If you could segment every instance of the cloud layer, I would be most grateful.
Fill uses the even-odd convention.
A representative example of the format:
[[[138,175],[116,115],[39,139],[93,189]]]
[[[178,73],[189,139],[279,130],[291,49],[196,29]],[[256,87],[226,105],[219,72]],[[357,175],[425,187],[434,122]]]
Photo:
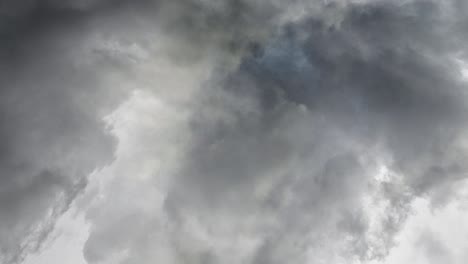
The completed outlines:
[[[414,202],[424,198],[433,208],[443,208],[460,198],[453,193],[466,178],[468,90],[460,62],[466,61],[467,19],[468,6],[462,1],[292,1],[152,1],[6,1],[1,15],[0,74],[1,97],[0,186],[0,261],[7,263],[21,263],[26,254],[37,251],[53,229],[56,219],[71,206],[85,217],[90,226],[89,237],[82,248],[87,263],[286,263],[373,263],[386,260],[398,241],[397,236],[414,209]],[[460,263],[442,251],[445,246],[429,231],[419,238],[428,257],[447,263]]]

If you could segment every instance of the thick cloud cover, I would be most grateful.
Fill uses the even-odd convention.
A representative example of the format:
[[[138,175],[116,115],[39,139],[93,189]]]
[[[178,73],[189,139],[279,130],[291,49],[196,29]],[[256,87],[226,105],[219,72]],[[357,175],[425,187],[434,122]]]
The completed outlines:
[[[396,243],[396,237],[412,212],[414,201],[425,198],[431,206],[443,207],[459,197],[452,195],[466,177],[468,93],[460,62],[466,61],[467,20],[468,6],[464,1],[276,1],[272,0],[240,1],[181,0],[177,1],[97,1],[6,1],[1,16],[1,112],[0,255],[5,263],[19,263],[27,252],[37,250],[53,228],[55,219],[73,204],[74,209],[84,214],[91,228],[82,252],[89,263],[362,263],[385,260]],[[427,258],[436,262],[459,263],[437,236],[428,232],[418,238]]]
[[[75,10],[33,1],[4,1],[1,8],[0,81],[0,136],[0,263],[15,263],[21,261],[25,252],[37,249],[52,228],[56,217],[66,210],[79,191],[86,185],[87,177],[97,166],[101,166],[112,160],[115,140],[105,130],[104,123],[101,119],[105,114],[116,106],[122,95],[117,87],[102,87],[102,80],[110,69],[100,69],[98,61],[86,47],[85,41],[89,34],[82,20],[84,15]]]

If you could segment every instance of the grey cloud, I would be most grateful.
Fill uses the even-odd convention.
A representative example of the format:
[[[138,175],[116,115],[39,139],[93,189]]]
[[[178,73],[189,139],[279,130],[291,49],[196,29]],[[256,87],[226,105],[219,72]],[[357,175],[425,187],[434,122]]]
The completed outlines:
[[[410,181],[419,181],[424,175],[443,170],[438,164],[451,171],[465,171],[458,165],[460,156],[455,141],[465,132],[466,90],[452,55],[466,50],[460,40],[467,36],[463,28],[453,37],[454,24],[445,21],[439,4],[425,1],[397,7],[390,4],[378,4],[352,7],[339,26],[330,28],[313,18],[303,24],[290,26],[278,43],[266,48],[264,57],[247,60],[244,71],[254,79],[262,93],[284,94],[290,100],[307,105],[310,109],[324,114],[350,133],[369,141],[385,140],[394,157],[396,169],[410,170],[414,177]]]
[[[238,69],[232,72],[215,71],[213,77],[192,100],[192,117],[186,132],[192,141],[180,151],[184,153],[177,166],[170,167],[170,185],[162,210],[154,214],[137,210],[130,218],[134,221],[145,220],[125,246],[115,245],[106,233],[98,233],[102,225],[106,225],[106,213],[90,216],[97,230],[91,234],[86,250],[90,262],[104,261],[108,256],[92,257],[103,250],[111,255],[126,249],[127,254],[121,263],[141,263],[149,260],[158,249],[166,252],[170,263],[227,261],[235,259],[249,263],[304,263],[309,261],[331,263],[350,259],[365,260],[385,258],[394,243],[394,238],[409,214],[411,202],[415,196],[428,195],[443,182],[449,185],[464,176],[465,169],[460,163],[464,150],[457,146],[465,131],[466,91],[453,56],[464,52],[461,40],[465,38],[463,20],[455,21],[435,2],[415,1],[405,5],[378,3],[348,5],[340,21],[331,25],[320,17],[312,17],[284,25],[278,34],[250,46],[252,54],[245,54]],[[380,182],[375,180],[380,162],[401,178]],[[214,32],[203,18],[194,20],[195,32]],[[243,250],[234,240],[233,236],[253,241],[249,248]],[[240,37],[233,32],[227,32],[228,39]],[[371,201],[368,209],[362,202],[370,196]],[[128,240],[128,235],[120,234],[118,239]],[[231,241],[225,248],[220,241]],[[380,212],[371,206],[382,207],[384,211]],[[234,28],[243,23],[234,20]],[[150,240],[148,232],[158,237]],[[226,248],[228,252],[244,253],[226,255]],[[114,209],[111,214],[124,209]],[[191,25],[182,29],[194,29]]]
[[[243,59],[238,72],[231,74],[220,84],[215,82],[214,87],[225,87],[227,100],[219,102],[215,99],[207,99],[201,112],[195,114],[194,131],[198,138],[180,172],[181,180],[176,182],[168,197],[171,210],[182,210],[187,207],[196,207],[190,214],[214,214],[219,210],[237,219],[255,213],[278,219],[280,227],[270,229],[270,234],[254,261],[269,263],[291,261],[289,256],[301,256],[306,250],[288,248],[289,243],[310,243],[308,249],[324,250],[310,242],[305,242],[308,238],[334,232],[334,228],[326,229],[326,224],[348,216],[349,208],[354,208],[360,223],[354,227],[353,239],[363,244],[350,254],[362,259],[385,258],[393,244],[393,236],[399,231],[410,210],[409,206],[414,196],[430,196],[433,189],[456,183],[460,179],[466,177],[466,168],[461,164],[464,156],[459,145],[466,135],[467,96],[465,83],[462,79],[453,56],[466,52],[463,42],[467,34],[464,18],[454,21],[442,4],[429,1],[415,1],[407,4],[375,3],[350,5],[338,25],[330,25],[315,17],[286,25],[281,33]],[[369,240],[365,213],[359,217],[360,200],[374,171],[358,162],[367,151],[375,151],[376,146],[389,169],[402,177],[403,185],[381,184],[384,192],[381,198],[388,204],[386,215],[381,220],[380,241]],[[301,109],[308,108],[299,122],[282,127],[287,109]],[[254,196],[262,181],[278,181],[280,186],[261,198]],[[231,101],[247,100],[243,97],[254,98],[252,109],[240,103],[232,105]],[[209,115],[216,111],[228,111],[218,119]],[[288,195],[293,195],[296,203],[288,204]],[[278,201],[272,207],[265,201]],[[292,261],[301,263],[306,260],[298,258]],[[451,2],[452,7],[458,7],[459,2]],[[344,230],[338,237],[350,234]],[[350,148],[348,144],[354,144],[358,149]],[[354,226],[344,225],[345,230]]]
[[[55,219],[63,213],[86,184],[88,175],[94,170],[113,160],[114,139],[107,132],[102,118],[117,105],[124,93],[118,88],[102,87],[102,79],[112,68],[97,68],[96,63],[80,64],[80,60],[88,56],[84,48],[90,32],[86,31],[82,14],[64,4],[63,9],[51,2],[29,1],[3,1],[0,19],[0,58],[0,128],[0,262],[5,263],[21,263],[25,254],[38,250],[54,225]]]
[[[419,253],[424,256],[429,263],[456,263],[452,255],[451,254],[450,249],[446,248],[442,241],[439,241],[436,234],[432,233],[430,230],[426,230],[419,238],[417,242],[419,248],[421,252]]]
[[[10,71],[2,76],[2,122],[1,161],[6,187],[1,189],[0,218],[8,211],[4,231],[12,240],[0,240],[7,263],[19,260],[23,250],[13,248],[27,236],[49,208],[56,206],[58,216],[84,187],[85,175],[112,158],[113,143],[99,119],[116,106],[121,92],[102,86],[100,75],[112,70],[129,79],[136,78],[139,64],[161,55],[152,50],[153,42],[167,41],[164,54],[177,70],[201,67],[200,60],[210,57],[211,77],[202,84],[194,84],[197,91],[188,102],[173,106],[153,85],[146,92],[168,104],[169,112],[190,111],[188,120],[174,121],[175,125],[156,129],[127,150],[137,158],[119,157],[107,170],[115,176],[86,214],[93,228],[83,251],[89,263],[148,263],[160,258],[169,263],[334,263],[346,260],[384,259],[394,243],[394,237],[406,220],[414,197],[427,196],[436,202],[449,199],[450,186],[467,175],[463,161],[466,151],[460,143],[465,137],[467,106],[466,82],[462,81],[455,58],[466,55],[466,7],[463,1],[416,1],[398,2],[370,1],[342,4],[313,1],[310,5],[293,3],[312,13],[290,21],[283,18],[289,6],[283,1],[180,1],[47,1],[20,5],[10,2],[2,34],[7,40],[0,52],[6,60],[1,67]],[[94,33],[116,42],[116,46],[93,49],[91,63],[71,67],[80,57],[81,43]],[[142,129],[153,129],[153,124],[164,123],[164,113],[156,112]],[[389,180],[375,179],[382,164],[393,174]],[[158,171],[142,171],[153,162],[162,164]],[[66,197],[62,205],[56,201],[61,194]],[[148,53],[140,57],[137,47]]]

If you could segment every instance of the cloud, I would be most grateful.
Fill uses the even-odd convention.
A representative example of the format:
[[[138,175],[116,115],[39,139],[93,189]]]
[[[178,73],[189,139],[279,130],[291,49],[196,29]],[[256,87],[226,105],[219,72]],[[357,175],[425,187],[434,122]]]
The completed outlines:
[[[156,259],[165,263],[362,263],[385,260],[396,243],[395,238],[412,212],[412,202],[419,197],[425,197],[435,206],[444,206],[451,201],[454,185],[465,179],[467,92],[459,61],[466,61],[466,5],[461,1],[318,1],[210,1],[30,1],[26,4],[6,3],[1,34],[7,39],[0,52],[5,59],[1,66],[8,74],[1,74],[2,150],[0,155],[2,182],[0,209],[1,253],[7,263],[19,262],[28,249],[38,248],[56,220],[72,204],[84,213],[91,229],[83,252],[88,263],[152,263]],[[445,248],[434,236],[421,236],[425,248]],[[100,170],[87,181],[90,173],[101,166]]]
[[[363,262],[384,260],[395,244],[395,238],[411,212],[411,203],[415,197],[427,197],[434,203],[440,202],[439,197],[449,197],[451,188],[467,175],[463,163],[465,148],[466,85],[458,68],[455,57],[465,52],[462,42],[466,33],[453,18],[448,7],[431,1],[413,1],[408,3],[361,2],[342,5],[326,5],[321,9],[336,16],[311,15],[280,25],[265,39],[261,39],[241,53],[228,52],[226,56],[239,56],[239,64],[233,68],[221,68],[217,56],[207,67],[213,69],[210,79],[194,82],[192,95],[182,108],[168,104],[163,111],[190,113],[185,121],[173,126],[153,128],[154,136],[147,135],[146,142],[159,142],[166,135],[175,133],[179,140],[157,147],[157,156],[139,156],[143,161],[158,160],[157,170],[137,171],[146,187],[138,189],[127,176],[116,176],[119,188],[106,190],[108,199],[94,208],[88,219],[97,225],[86,246],[87,261],[92,262],[146,263],[158,258],[170,263],[192,262],[197,263],[225,262],[268,263],[338,263],[346,261]],[[118,195],[132,197],[131,205],[100,211]],[[157,124],[159,110],[155,109],[146,122]],[[198,64],[182,65],[175,62],[174,67],[189,70]],[[121,215],[109,224],[108,215]],[[143,153],[151,152],[152,146],[145,144]],[[150,202],[152,209],[136,205]],[[166,98],[164,93],[159,90],[157,98]],[[125,233],[116,231],[125,226]]]
[[[116,88],[102,86],[102,82],[114,70],[110,67],[102,68],[94,61],[82,64],[81,60],[91,55],[85,47],[92,33],[82,29],[84,25],[82,13],[64,6],[63,10],[51,3],[7,1],[2,3],[1,26],[0,33],[2,37],[0,48],[0,98],[0,137],[0,223],[0,262],[5,263],[20,263],[26,253],[40,248],[43,241],[54,225],[55,219],[68,209],[69,205],[87,183],[87,176],[94,170],[112,160],[115,140],[107,132],[102,119],[110,109],[114,108],[123,96],[123,92]]]

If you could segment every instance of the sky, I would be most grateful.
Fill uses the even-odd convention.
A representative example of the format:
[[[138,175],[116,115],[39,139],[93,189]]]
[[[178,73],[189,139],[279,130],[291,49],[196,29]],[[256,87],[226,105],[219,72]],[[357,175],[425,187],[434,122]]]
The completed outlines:
[[[468,43],[468,1],[462,0],[71,0],[5,0],[0,2],[0,263],[11,264],[217,264],[464,264],[468,258]]]

